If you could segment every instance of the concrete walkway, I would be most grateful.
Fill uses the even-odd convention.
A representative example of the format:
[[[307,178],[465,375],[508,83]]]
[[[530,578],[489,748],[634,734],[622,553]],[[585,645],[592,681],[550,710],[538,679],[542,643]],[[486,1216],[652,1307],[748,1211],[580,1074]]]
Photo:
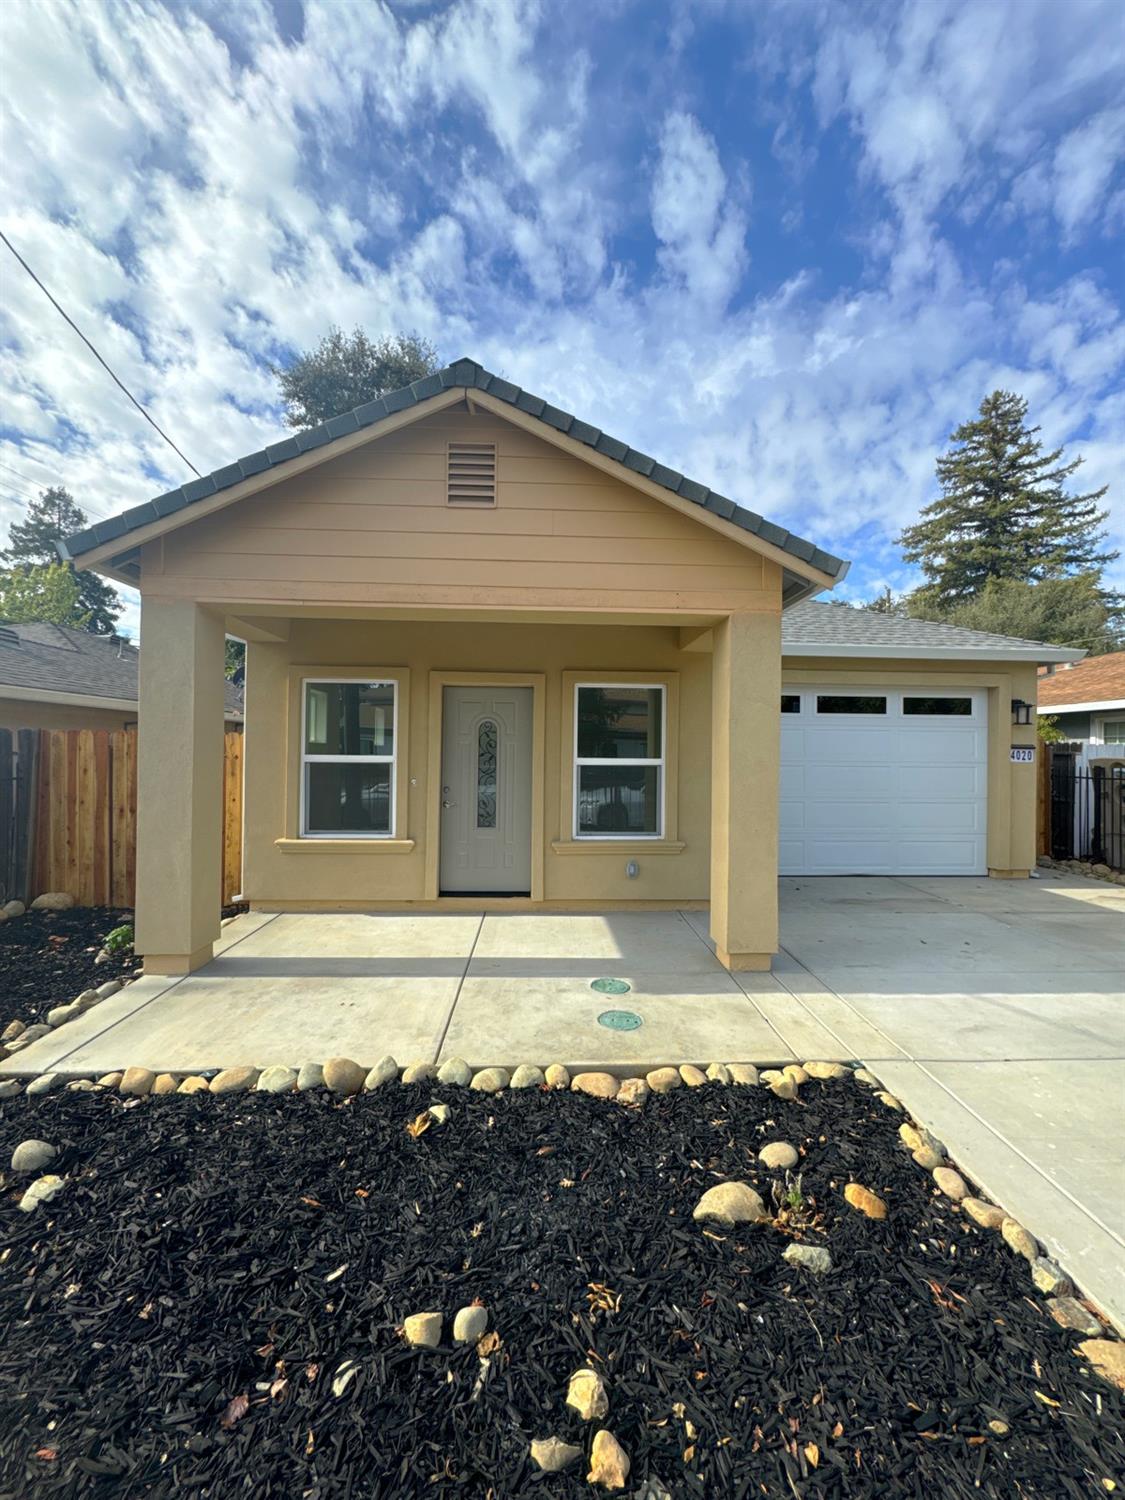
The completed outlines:
[[[367,1063],[390,1051],[401,1061],[464,1055],[473,1065],[554,1060],[633,1071],[671,1061],[861,1059],[940,1137],[963,1168],[1033,1231],[1123,1328],[1125,1319],[1125,889],[1052,872],[1031,883],[962,879],[826,878],[782,881],[784,950],[771,975],[729,975],[714,959],[705,913],[246,915],[227,926],[212,964],[183,980],[143,979],[0,1066],[0,1074],[52,1070],[90,1077],[130,1063],[176,1072],[245,1063],[298,1062],[343,1052]],[[597,1018],[614,1009],[642,1017],[637,1030],[608,1030]],[[631,989],[619,997],[590,989],[598,978],[624,979]]]

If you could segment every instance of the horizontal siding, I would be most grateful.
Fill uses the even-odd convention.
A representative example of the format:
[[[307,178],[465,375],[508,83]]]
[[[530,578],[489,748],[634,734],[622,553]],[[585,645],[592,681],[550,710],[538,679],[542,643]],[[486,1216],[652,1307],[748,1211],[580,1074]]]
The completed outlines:
[[[626,606],[734,608],[771,606],[777,591],[777,569],[752,550],[527,433],[494,418],[441,414],[360,448],[166,536],[161,559],[146,554],[146,586],[165,594],[224,599],[402,602],[404,589],[412,598],[509,602],[540,594],[555,603],[613,597]],[[493,508],[450,508],[445,499],[446,450],[450,440],[496,441],[498,452],[498,504]]]

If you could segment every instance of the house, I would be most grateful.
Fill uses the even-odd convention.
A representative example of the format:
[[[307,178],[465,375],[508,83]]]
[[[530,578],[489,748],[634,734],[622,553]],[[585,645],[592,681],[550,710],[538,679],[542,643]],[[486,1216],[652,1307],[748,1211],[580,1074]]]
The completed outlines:
[[[98,635],[45,622],[0,624],[0,729],[117,729],[135,727],[138,721],[138,650],[122,637]],[[228,729],[240,728],[243,716],[241,687],[228,681],[225,688],[224,715]]]
[[[221,667],[225,629],[248,641],[243,894],[257,910],[490,908],[572,910],[708,906],[717,955],[729,969],[767,969],[778,946],[777,874],[879,871],[1027,875],[1034,862],[1035,767],[1011,761],[1011,745],[1033,757],[1036,666],[1072,655],[1035,644],[806,602],[844,577],[846,562],[466,360],[70,537],[63,554],[141,590],[142,622],[137,944],[151,973],[185,973],[209,959],[218,930]]]
[[[1041,673],[1038,684],[1038,712],[1052,718],[1056,727],[1067,740],[1107,746],[1125,746],[1125,650],[1086,659]]]

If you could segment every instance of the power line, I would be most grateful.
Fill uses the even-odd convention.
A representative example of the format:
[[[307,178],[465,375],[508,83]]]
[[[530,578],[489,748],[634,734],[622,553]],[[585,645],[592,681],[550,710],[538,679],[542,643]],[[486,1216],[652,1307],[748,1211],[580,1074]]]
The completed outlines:
[[[67,323],[79,336],[121,390],[141,414],[198,478],[199,472],[167,434],[160,427],[141,403],[135,398],[92,343],[58,302],[15,248],[4,233],[0,230],[0,238],[23,268]]]
[[[38,487],[42,482],[1,461],[0,462],[0,467],[24,481]]]

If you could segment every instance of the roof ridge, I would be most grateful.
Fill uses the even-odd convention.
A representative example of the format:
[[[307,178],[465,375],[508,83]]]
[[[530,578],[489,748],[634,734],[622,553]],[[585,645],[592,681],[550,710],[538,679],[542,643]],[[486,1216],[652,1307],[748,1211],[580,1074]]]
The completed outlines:
[[[67,560],[163,518],[264,471],[379,422],[449,389],[478,389],[545,424],[655,484],[725,520],[837,580],[845,574],[849,564],[815,544],[685,475],[485,369],[478,361],[464,356],[418,380],[334,417],[316,427],[301,431],[66,538],[59,546]]]

